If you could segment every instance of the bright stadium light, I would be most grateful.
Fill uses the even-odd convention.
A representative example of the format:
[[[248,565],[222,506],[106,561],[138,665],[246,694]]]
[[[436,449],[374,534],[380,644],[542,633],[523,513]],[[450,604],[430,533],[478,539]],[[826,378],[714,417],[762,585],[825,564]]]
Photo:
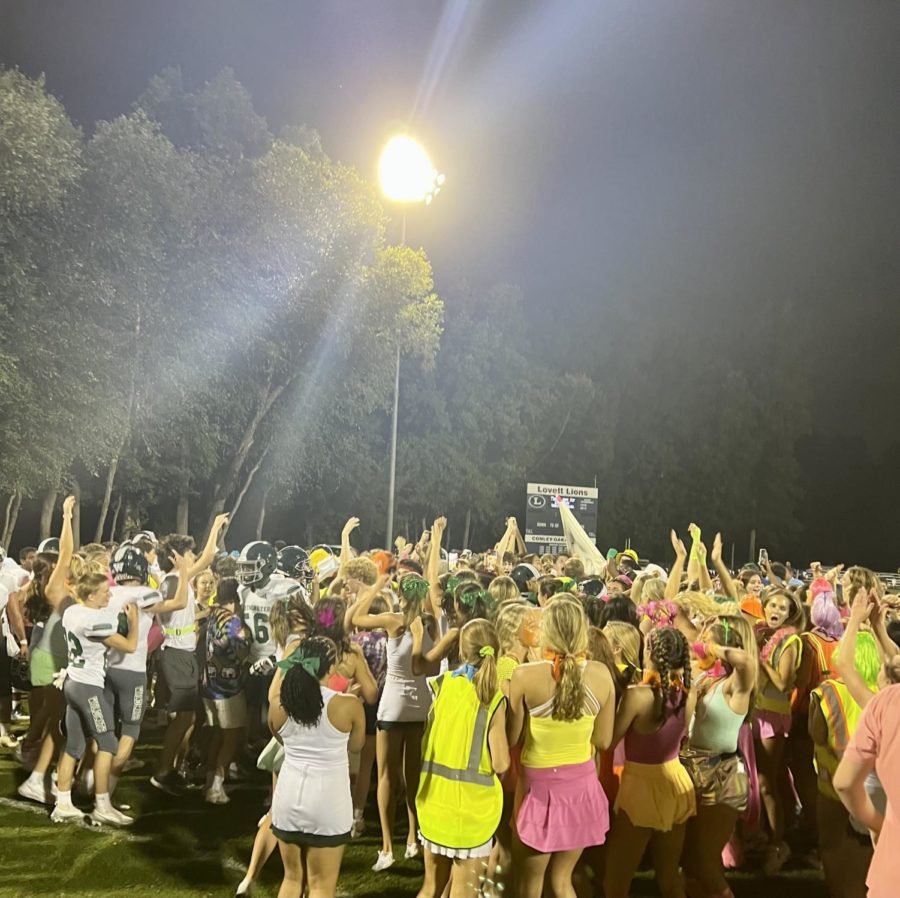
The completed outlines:
[[[429,204],[439,191],[444,181],[444,176],[436,171],[427,152],[422,145],[408,135],[396,135],[390,139],[383,149],[379,161],[379,178],[381,189],[386,198],[393,202],[402,203],[424,203]]]

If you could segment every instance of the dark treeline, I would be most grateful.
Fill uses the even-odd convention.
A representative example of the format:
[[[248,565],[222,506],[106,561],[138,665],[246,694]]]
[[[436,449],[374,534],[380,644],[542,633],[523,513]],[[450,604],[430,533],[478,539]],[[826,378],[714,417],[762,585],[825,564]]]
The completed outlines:
[[[293,125],[274,133],[227,70],[203,86],[185,85],[174,68],[154,77],[130,113],[82,133],[43,84],[12,70],[0,72],[0,539],[15,546],[51,532],[59,496],[72,489],[80,499],[80,540],[109,539],[141,526],[203,533],[218,511],[234,511],[233,540],[263,534],[309,543],[334,539],[349,513],[361,517],[364,542],[382,544],[394,358],[399,343],[402,366],[396,529],[412,537],[437,508],[450,518],[450,541],[461,546],[466,518],[472,546],[494,541],[507,513],[521,512],[527,479],[599,485],[601,543],[632,539],[644,554],[662,553],[659,535],[690,518],[725,532],[745,561],[751,527],[775,556],[893,565],[886,539],[900,486],[890,474],[893,451],[874,459],[847,434],[843,457],[855,473],[837,489],[821,480],[833,467],[811,435],[810,361],[791,341],[797,327],[790,303],[760,301],[759,330],[735,335],[707,297],[675,305],[669,314],[635,301],[573,320],[535,327],[515,286],[467,284],[458,272],[433,272],[424,251],[391,245],[388,215],[374,186],[328,156],[313,129]],[[862,509],[860,490],[878,488],[878,507]],[[865,526],[852,526],[853,511],[867,516]]]

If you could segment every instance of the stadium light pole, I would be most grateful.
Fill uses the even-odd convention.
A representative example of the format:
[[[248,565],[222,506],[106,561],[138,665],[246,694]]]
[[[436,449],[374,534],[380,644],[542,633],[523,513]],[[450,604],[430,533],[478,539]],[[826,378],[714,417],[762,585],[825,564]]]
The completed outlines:
[[[381,191],[387,200],[402,206],[401,237],[401,246],[406,244],[406,208],[411,204],[430,204],[443,185],[445,177],[434,168],[426,150],[414,139],[406,135],[396,135],[389,140],[382,151],[378,166]],[[400,374],[400,340],[397,339],[396,351],[389,476],[389,487],[386,529],[386,547],[389,551],[392,547],[395,494]]]

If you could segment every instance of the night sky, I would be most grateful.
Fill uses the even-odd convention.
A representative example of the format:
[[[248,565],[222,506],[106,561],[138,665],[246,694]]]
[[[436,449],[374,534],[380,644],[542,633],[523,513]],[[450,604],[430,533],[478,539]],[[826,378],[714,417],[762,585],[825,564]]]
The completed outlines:
[[[760,297],[783,297],[803,309],[820,355],[814,397],[817,432],[861,436],[874,453],[900,441],[900,420],[893,403],[900,376],[900,51],[900,3],[821,0],[603,3],[599,0],[493,0],[489,2],[198,0],[1,0],[0,61],[33,76],[45,71],[49,88],[83,127],[127,111],[152,75],[168,65],[180,65],[190,88],[230,66],[274,129],[301,121],[320,131],[327,152],[373,178],[379,148],[392,129],[409,121],[448,180],[434,205],[410,216],[409,240],[426,248],[438,276],[520,285],[535,328],[545,326],[551,302],[558,322],[596,315],[640,295],[644,309],[699,295],[730,309],[736,336]],[[822,461],[824,475],[840,480],[846,457]]]

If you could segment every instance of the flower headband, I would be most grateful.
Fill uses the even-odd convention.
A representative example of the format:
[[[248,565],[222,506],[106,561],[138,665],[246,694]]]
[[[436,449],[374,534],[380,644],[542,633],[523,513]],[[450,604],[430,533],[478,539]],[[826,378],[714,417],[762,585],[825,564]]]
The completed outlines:
[[[678,612],[678,607],[673,601],[652,601],[645,605],[638,606],[637,611],[639,615],[648,619],[652,622],[655,627],[668,627],[673,625],[676,619]]]

